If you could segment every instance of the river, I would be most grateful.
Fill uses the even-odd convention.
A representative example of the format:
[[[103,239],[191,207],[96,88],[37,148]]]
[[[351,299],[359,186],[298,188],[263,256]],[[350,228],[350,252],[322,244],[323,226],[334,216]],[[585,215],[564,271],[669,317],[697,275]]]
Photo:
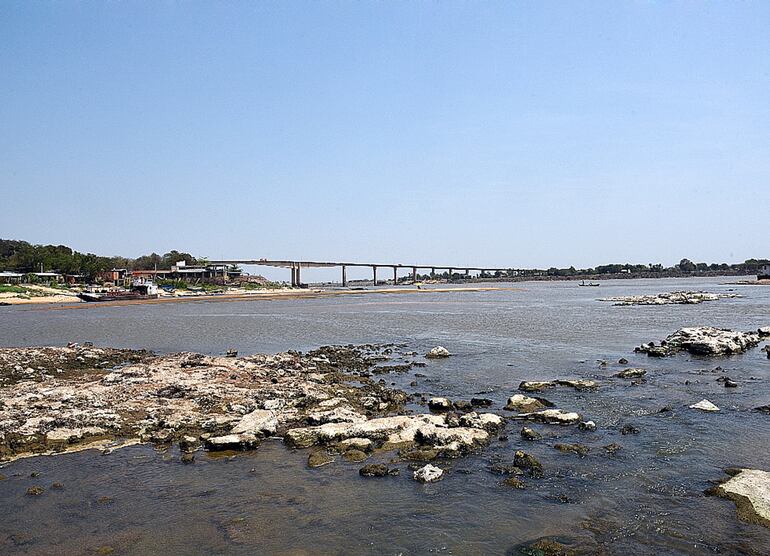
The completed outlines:
[[[0,346],[53,345],[89,341],[100,346],[217,353],[236,348],[240,354],[309,349],[323,345],[397,342],[422,353],[439,344],[455,355],[409,373],[387,377],[398,389],[464,399],[483,392],[499,411],[522,380],[582,377],[602,382],[596,393],[556,388],[545,395],[559,407],[577,411],[598,424],[595,433],[569,427],[539,427],[546,436],[541,442],[527,442],[519,436],[520,423],[509,422],[504,438],[475,456],[441,463],[449,471],[443,481],[425,486],[411,480],[405,465],[400,476],[368,480],[357,476],[358,464],[340,462],[317,469],[306,468],[307,452],[288,450],[278,441],[265,442],[255,451],[230,458],[199,456],[193,465],[182,465],[176,447],[165,452],[139,445],[104,455],[93,451],[21,460],[1,468],[0,495],[0,552],[14,554],[148,554],[517,554],[519,545],[547,535],[584,553],[629,554],[770,553],[770,529],[738,521],[734,503],[702,493],[729,466],[742,466],[770,470],[770,417],[750,409],[770,403],[770,362],[759,348],[728,358],[704,359],[682,354],[660,360],[632,352],[635,345],[662,338],[681,327],[708,325],[747,331],[770,324],[770,287],[732,284],[737,278],[723,278],[602,281],[600,287],[578,287],[576,282],[534,282],[503,284],[504,290],[403,295],[371,294],[304,299],[173,303],[101,307],[92,305],[0,307]],[[688,305],[617,307],[596,298],[679,290],[740,293],[743,297]],[[543,463],[546,478],[527,481],[524,491],[501,486],[501,477],[488,471],[492,461],[510,461],[516,449],[526,449]],[[626,366],[648,369],[647,382],[637,386],[610,376]],[[554,450],[556,441],[589,445],[590,453],[584,458]],[[24,495],[29,485],[62,483],[64,487],[36,497]],[[723,409],[713,414],[687,408],[705,397]],[[740,385],[727,390],[716,379],[727,374]],[[623,448],[612,456],[602,448],[612,442]],[[621,435],[623,425],[634,425],[640,433]]]

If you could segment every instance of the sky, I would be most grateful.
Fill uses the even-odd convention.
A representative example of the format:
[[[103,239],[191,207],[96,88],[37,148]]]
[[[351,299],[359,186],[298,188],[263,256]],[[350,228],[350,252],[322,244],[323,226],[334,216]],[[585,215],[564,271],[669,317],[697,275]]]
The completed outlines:
[[[613,262],[674,264],[684,257],[697,261],[739,262],[751,257],[770,257],[770,2],[600,2],[0,2],[0,237],[68,245],[80,251],[129,256],[175,249],[210,258],[271,258],[514,267],[587,267]]]

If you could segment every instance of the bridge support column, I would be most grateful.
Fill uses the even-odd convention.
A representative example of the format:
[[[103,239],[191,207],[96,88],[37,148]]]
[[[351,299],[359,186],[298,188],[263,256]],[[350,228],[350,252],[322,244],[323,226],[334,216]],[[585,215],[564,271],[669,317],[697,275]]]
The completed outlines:
[[[435,268],[431,268],[431,274],[430,272],[431,279],[435,279]]]
[[[448,271],[448,281],[451,281],[452,279],[453,269],[449,268]]]
[[[372,267],[373,271],[373,285],[376,286],[377,284],[377,267],[375,266]]]
[[[393,282],[394,286],[397,285],[398,281],[397,267],[394,266],[393,269]]]
[[[291,287],[295,287],[296,285],[296,270],[294,266],[292,264],[291,269]]]
[[[343,287],[347,287],[346,268],[347,267],[343,265],[342,268],[342,285]]]
[[[301,281],[301,267],[299,264],[296,269],[296,280],[297,284],[296,284],[298,287],[301,286],[302,282]]]
[[[465,269],[465,276],[467,280],[469,277],[469,269]]]
[[[417,269],[418,268],[414,267],[412,269],[412,278],[413,282],[416,282],[417,280]]]

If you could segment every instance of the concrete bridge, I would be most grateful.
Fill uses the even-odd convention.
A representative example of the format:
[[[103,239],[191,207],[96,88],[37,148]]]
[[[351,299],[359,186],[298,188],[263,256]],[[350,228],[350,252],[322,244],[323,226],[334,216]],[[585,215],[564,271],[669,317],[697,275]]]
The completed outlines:
[[[372,269],[374,285],[378,281],[377,273],[378,269],[392,269],[393,281],[397,285],[399,269],[407,269],[411,274],[412,280],[416,281],[418,270],[429,270],[432,277],[436,275],[436,270],[448,270],[450,277],[457,271],[463,272],[466,277],[473,271],[489,273],[502,272],[507,273],[513,269],[478,267],[470,267],[458,265],[408,264],[376,263],[346,262],[312,261],[297,260],[239,259],[223,260],[209,261],[210,264],[223,265],[247,265],[266,266],[291,269],[291,286],[301,286],[301,272],[303,268],[322,268],[341,267],[341,282],[343,287],[347,286],[347,267],[367,267]]]

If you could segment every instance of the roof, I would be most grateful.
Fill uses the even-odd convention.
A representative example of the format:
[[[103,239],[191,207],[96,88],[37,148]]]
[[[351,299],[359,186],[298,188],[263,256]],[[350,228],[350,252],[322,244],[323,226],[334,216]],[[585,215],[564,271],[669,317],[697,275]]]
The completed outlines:
[[[1,273],[0,271],[0,277],[16,278],[20,278],[24,276],[24,275],[25,274],[6,271],[2,271]]]

